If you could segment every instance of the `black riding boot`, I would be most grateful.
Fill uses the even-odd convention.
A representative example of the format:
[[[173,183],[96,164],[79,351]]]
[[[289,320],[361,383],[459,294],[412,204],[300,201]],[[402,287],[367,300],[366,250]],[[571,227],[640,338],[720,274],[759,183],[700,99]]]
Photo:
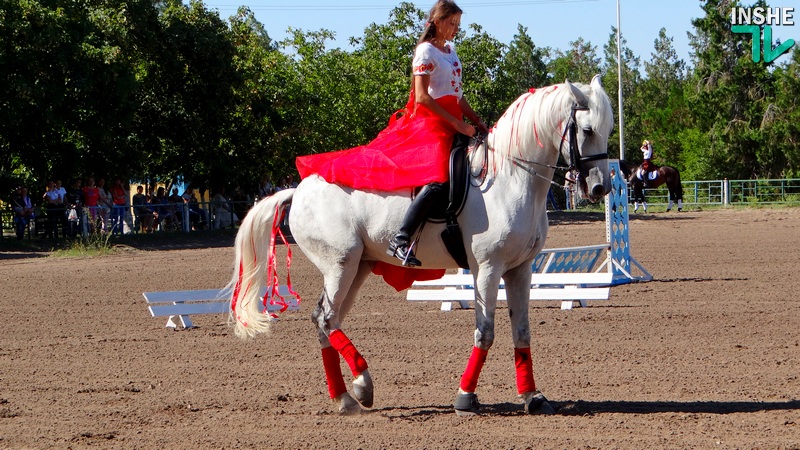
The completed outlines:
[[[389,256],[394,256],[403,261],[403,265],[410,266],[422,266],[421,262],[416,258],[413,251],[410,247],[411,236],[415,233],[420,226],[427,218],[428,211],[441,191],[444,186],[440,183],[430,183],[422,188],[412,202],[404,217],[399,230],[395,237],[391,240],[386,252]]]

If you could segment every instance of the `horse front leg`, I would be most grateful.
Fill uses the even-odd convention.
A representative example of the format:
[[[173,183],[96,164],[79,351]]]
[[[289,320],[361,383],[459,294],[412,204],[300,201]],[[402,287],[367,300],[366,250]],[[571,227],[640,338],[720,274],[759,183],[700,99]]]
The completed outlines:
[[[518,395],[522,397],[525,412],[529,414],[552,414],[556,412],[544,396],[536,387],[534,378],[530,344],[531,338],[529,315],[529,302],[531,283],[531,264],[527,263],[509,271],[503,276],[507,296],[512,337],[514,348],[514,357],[516,373],[516,380]]]
[[[361,262],[354,274],[346,269],[336,275],[326,276],[325,288],[315,310],[312,314],[312,321],[316,324],[321,347],[323,364],[330,397],[339,404],[339,413],[346,415],[361,413],[361,405],[370,408],[373,404],[373,383],[366,361],[340,327],[343,320],[351,308],[360,287],[371,270],[371,263]],[[340,354],[348,365],[354,378],[353,383],[353,392],[355,399],[347,392],[340,364]],[[333,295],[329,294],[333,290]]]
[[[475,393],[479,377],[487,356],[494,340],[494,320],[498,290],[500,278],[500,274],[493,272],[491,268],[487,267],[478,270],[474,275],[475,291],[476,328],[474,334],[474,344],[471,355],[461,379],[459,391],[454,404],[455,412],[460,416],[468,416],[478,414],[480,406]]]

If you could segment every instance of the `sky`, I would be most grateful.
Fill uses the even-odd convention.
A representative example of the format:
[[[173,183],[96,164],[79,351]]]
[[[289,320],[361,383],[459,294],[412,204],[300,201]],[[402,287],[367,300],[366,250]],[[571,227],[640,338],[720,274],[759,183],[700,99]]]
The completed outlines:
[[[507,44],[511,42],[519,24],[523,25],[537,46],[565,50],[569,49],[569,43],[581,37],[596,47],[598,57],[603,57],[603,47],[607,42],[613,27],[617,25],[617,0],[457,0],[457,4],[463,9],[462,29],[475,22],[498,41]],[[263,25],[272,39],[279,41],[286,37],[288,27],[313,32],[323,28],[334,32],[337,38],[329,47],[349,48],[349,38],[363,36],[363,30],[372,23],[382,24],[388,22],[390,12],[401,0],[293,0],[289,3],[275,0],[203,0],[208,9],[217,10],[223,19],[235,14],[239,6],[248,6]],[[665,28],[680,58],[690,64],[690,47],[687,32],[694,32],[691,20],[703,14],[700,0],[620,0],[620,28],[629,48],[644,62],[651,60],[654,43],[661,28]],[[800,0],[783,0],[782,4],[770,0],[770,6],[795,7],[794,26],[773,26],[773,39],[785,40],[791,38],[800,43]],[[415,6],[427,12],[433,4],[433,0],[411,1]]]

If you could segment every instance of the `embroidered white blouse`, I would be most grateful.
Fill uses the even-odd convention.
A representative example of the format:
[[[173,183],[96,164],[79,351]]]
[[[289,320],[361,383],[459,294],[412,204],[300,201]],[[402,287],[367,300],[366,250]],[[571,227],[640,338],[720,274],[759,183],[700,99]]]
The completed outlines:
[[[416,47],[412,67],[414,75],[430,75],[428,93],[435,99],[448,95],[454,95],[461,99],[462,95],[462,67],[459,59],[452,44],[447,42],[444,53],[429,42],[425,42]]]

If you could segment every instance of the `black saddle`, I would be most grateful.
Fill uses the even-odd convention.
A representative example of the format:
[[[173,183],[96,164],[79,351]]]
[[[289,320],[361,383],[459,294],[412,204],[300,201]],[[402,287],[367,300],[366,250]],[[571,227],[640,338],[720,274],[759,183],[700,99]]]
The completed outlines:
[[[462,134],[457,134],[454,139],[449,162],[449,181],[445,183],[440,195],[430,209],[427,220],[433,223],[442,223],[447,221],[448,214],[456,217],[460,214],[466,201],[469,184],[469,162],[467,156],[467,150],[470,138]]]
[[[456,219],[465,205],[470,183],[469,177],[470,171],[467,151],[470,140],[468,136],[458,133],[454,139],[450,156],[449,171],[449,182],[444,185],[442,190],[429,211],[427,221],[435,223],[447,223],[446,227],[441,236],[448,251],[461,268],[468,268],[466,252],[463,242],[463,237],[458,223]]]

